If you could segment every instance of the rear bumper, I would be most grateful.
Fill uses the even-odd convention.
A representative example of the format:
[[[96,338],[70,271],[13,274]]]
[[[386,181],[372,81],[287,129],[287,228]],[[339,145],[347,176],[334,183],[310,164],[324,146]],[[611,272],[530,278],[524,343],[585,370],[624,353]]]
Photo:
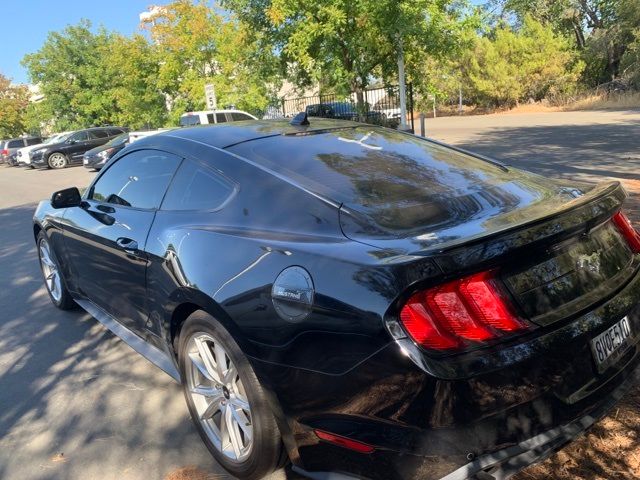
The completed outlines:
[[[496,350],[475,353],[463,362],[452,360],[448,369],[443,361],[436,375],[423,372],[392,342],[343,373],[331,374],[293,368],[251,359],[260,380],[273,395],[275,412],[290,457],[297,470],[313,478],[331,478],[327,472],[337,472],[348,477],[374,480],[435,479],[464,479],[483,471],[497,478],[507,478],[517,471],[550,455],[561,448],[603,416],[640,378],[640,310],[637,305],[640,294],[640,274],[636,276],[615,296],[594,309],[560,325],[541,329],[539,336]],[[626,315],[630,318],[634,338],[631,346],[617,363],[599,374],[590,347],[590,340]],[[357,453],[319,440],[313,429],[328,431],[375,447],[375,452],[367,454]]]
[[[607,399],[585,416],[566,424],[537,435],[514,446],[480,457],[445,476],[441,480],[464,480],[483,472],[498,480],[507,479],[524,468],[544,460],[571,442],[594,425],[599,420],[607,414],[626,393],[640,382],[640,367],[636,366],[627,378],[611,393]]]

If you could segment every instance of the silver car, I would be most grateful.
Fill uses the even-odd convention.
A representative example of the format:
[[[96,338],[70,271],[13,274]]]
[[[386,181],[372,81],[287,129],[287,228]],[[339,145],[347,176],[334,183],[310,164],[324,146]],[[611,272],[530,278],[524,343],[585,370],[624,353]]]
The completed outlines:
[[[28,146],[38,144],[43,142],[42,137],[19,137],[21,138],[16,138],[5,140],[0,144],[0,162],[13,166],[17,165],[16,155],[18,149]]]

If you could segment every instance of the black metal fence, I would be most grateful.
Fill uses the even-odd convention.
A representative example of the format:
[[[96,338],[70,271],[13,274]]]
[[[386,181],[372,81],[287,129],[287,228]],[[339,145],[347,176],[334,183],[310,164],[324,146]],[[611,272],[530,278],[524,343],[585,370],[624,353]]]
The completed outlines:
[[[359,93],[354,92],[348,95],[324,94],[312,96],[286,99],[282,100],[282,114],[286,117],[292,117],[305,110],[309,116],[344,119],[396,128],[400,125],[401,115],[399,91],[399,86],[387,86],[383,87],[366,89]],[[414,125],[413,112],[414,108],[412,84],[408,84],[406,89],[407,95],[407,124],[414,131]]]

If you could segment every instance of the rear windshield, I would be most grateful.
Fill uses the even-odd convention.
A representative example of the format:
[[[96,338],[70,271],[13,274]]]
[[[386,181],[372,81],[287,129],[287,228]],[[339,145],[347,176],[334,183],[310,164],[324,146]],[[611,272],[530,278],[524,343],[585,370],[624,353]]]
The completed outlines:
[[[237,145],[230,150],[291,179],[309,190],[368,214],[381,226],[394,229],[403,229],[445,222],[460,214],[456,209],[468,211],[468,204],[478,204],[480,208],[499,209],[510,203],[535,195],[534,190],[526,187],[527,180],[513,184],[514,180],[530,176],[519,171],[508,171],[503,167],[456,151],[419,138],[375,127],[343,128],[322,134],[272,137]]]

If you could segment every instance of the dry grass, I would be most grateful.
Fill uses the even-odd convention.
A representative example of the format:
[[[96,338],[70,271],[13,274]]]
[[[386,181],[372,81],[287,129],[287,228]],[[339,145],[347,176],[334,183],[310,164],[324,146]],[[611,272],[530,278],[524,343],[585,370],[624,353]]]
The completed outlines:
[[[595,425],[587,434],[580,437],[573,443],[541,464],[530,467],[515,476],[513,480],[630,480],[640,478],[640,390],[636,389],[627,396],[610,414]]]
[[[586,96],[564,107],[564,110],[586,110],[609,109],[627,109],[640,108],[640,92],[626,92],[624,93],[619,93],[592,95]]]
[[[640,108],[640,92],[624,92],[618,93],[587,94],[577,98],[557,99],[553,102],[546,101],[520,104],[512,108],[494,108],[464,105],[462,115],[467,116],[494,114],[516,114],[539,113],[584,110],[604,110],[608,109],[619,110]],[[437,117],[460,116],[457,105],[439,105],[437,109]],[[429,108],[424,111],[426,118],[433,118],[433,111]],[[416,110],[414,114],[414,119],[419,119],[420,112]]]

